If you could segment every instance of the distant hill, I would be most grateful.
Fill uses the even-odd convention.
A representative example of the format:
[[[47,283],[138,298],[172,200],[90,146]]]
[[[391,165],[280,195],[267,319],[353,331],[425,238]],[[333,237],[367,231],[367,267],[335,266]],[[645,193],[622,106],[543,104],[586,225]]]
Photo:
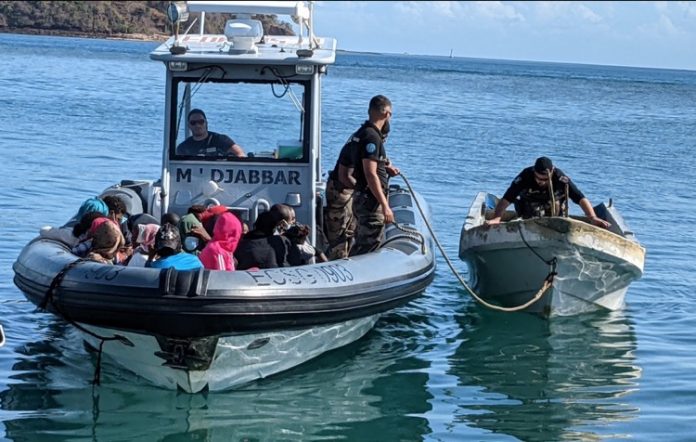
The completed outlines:
[[[1,0],[0,5],[0,32],[8,32],[32,34],[81,36],[85,37],[151,39],[162,40],[171,35],[171,26],[166,17],[167,1],[9,1]],[[291,24],[279,21],[275,15],[254,17],[262,22],[266,34],[294,35]],[[221,33],[226,20],[232,16],[228,14],[206,14],[206,32]],[[181,32],[185,31],[198,14],[191,14],[188,22],[183,24]],[[192,28],[198,31],[198,22]]]

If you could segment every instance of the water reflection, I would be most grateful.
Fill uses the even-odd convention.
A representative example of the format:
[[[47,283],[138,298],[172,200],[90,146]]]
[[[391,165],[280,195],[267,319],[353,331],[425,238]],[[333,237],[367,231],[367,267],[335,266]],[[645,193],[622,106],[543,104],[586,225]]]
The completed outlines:
[[[108,362],[102,366],[102,385],[93,389],[90,383],[94,368],[94,357],[83,349],[73,328],[56,321],[49,324],[42,341],[25,344],[15,350],[18,356],[6,389],[0,393],[0,411],[7,438],[14,441],[73,440],[86,438],[94,440],[225,440],[370,440],[377,434],[386,434],[381,440],[419,440],[429,432],[427,421],[423,416],[430,408],[431,395],[426,391],[428,363],[414,357],[405,356],[416,344],[417,333],[403,325],[398,314],[378,322],[379,328],[357,342],[287,372],[256,382],[236,391],[193,395],[155,388]]]
[[[459,386],[473,390],[471,395],[457,395],[464,400],[457,411],[458,417],[472,426],[528,441],[537,440],[542,441],[575,439],[592,440],[611,433],[610,423],[635,419],[638,409],[627,402],[625,396],[636,389],[641,372],[635,361],[636,338],[630,320],[622,313],[585,315],[547,320],[525,314],[508,314],[472,309],[458,319],[462,327],[461,344],[451,358],[451,374],[458,378]]]

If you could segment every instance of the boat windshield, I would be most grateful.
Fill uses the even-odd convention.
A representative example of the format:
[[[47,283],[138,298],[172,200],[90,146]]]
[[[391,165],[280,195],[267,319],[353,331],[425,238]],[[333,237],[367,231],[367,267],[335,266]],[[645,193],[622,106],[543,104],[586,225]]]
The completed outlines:
[[[172,104],[170,160],[216,161],[309,162],[309,152],[306,134],[309,126],[305,115],[309,83],[277,79],[273,82],[212,80],[202,82],[198,79],[181,78],[174,80],[172,97],[176,97]],[[202,110],[202,114],[193,110]]]

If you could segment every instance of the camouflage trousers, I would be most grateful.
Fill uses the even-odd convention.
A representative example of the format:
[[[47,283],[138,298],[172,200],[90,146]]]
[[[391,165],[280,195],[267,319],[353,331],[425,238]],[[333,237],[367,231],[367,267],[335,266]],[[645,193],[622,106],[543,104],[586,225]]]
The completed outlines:
[[[324,227],[328,245],[328,249],[326,253],[329,260],[345,258],[349,256],[349,254],[356,227],[356,219],[353,214],[352,206],[353,190],[345,188],[338,190],[333,180],[329,179],[327,183],[326,192],[327,207],[324,213]]]
[[[378,248],[382,239],[384,228],[384,217],[381,206],[368,190],[365,192],[356,192],[353,199],[353,212],[357,220],[357,227],[355,243],[350,253],[351,256],[363,254],[371,252]]]

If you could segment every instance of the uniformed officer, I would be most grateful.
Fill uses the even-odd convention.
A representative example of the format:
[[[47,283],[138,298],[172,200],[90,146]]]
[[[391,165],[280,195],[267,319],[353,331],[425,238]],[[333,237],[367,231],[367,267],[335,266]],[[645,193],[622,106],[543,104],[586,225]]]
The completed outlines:
[[[355,162],[358,145],[374,128],[368,120],[355,132],[348,139],[341,150],[334,168],[330,173],[327,181],[326,192],[327,207],[324,216],[325,233],[328,244],[327,256],[329,260],[348,258],[357,225],[357,220],[353,213],[352,202],[356,181],[354,176]],[[387,120],[379,132],[383,143],[389,132],[389,124]]]
[[[357,219],[357,229],[355,243],[350,253],[351,256],[363,254],[376,250],[379,246],[385,225],[394,222],[394,215],[389,205],[387,197],[389,176],[399,175],[399,169],[390,164],[386,154],[382,132],[383,128],[388,127],[392,114],[392,103],[388,98],[382,95],[377,95],[370,100],[368,111],[369,120],[362,127],[362,135],[355,147],[354,165],[355,191],[353,198],[353,212]]]
[[[540,157],[536,161],[534,166],[526,168],[519,173],[497,204],[492,219],[485,222],[490,225],[501,223],[501,218],[507,207],[514,202],[517,215],[525,219],[540,216],[560,216],[560,209],[566,197],[566,185],[568,197],[574,202],[579,205],[591,223],[599,227],[608,228],[611,224],[596,215],[591,203],[563,171],[554,167],[550,158]],[[553,199],[551,196],[550,189],[553,189]],[[552,186],[548,186],[551,179]]]

